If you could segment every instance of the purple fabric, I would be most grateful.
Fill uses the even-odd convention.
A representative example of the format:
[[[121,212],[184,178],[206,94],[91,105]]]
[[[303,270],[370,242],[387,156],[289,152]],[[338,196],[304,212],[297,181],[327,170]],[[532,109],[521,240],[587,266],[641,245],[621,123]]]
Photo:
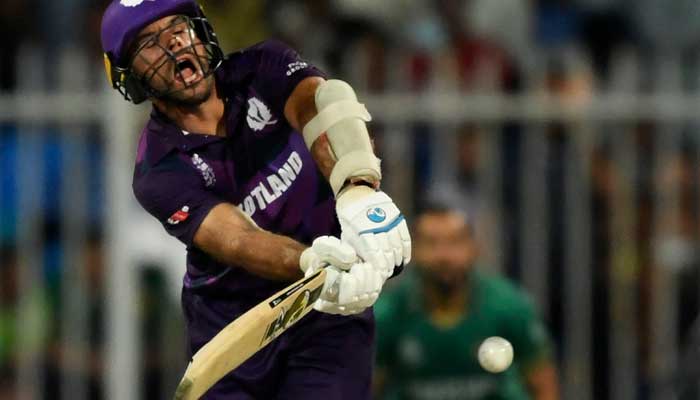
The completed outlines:
[[[226,202],[239,206],[262,228],[307,243],[321,235],[340,235],[339,227],[334,210],[334,198],[329,185],[322,176],[305,145],[301,135],[290,127],[283,114],[285,101],[300,81],[311,76],[322,76],[321,72],[300,60],[295,52],[279,42],[268,41],[230,55],[216,72],[217,88],[226,100],[226,137],[184,133],[164,116],[154,110],[139,142],[133,186],[136,197],[143,207],[160,221],[168,233],[176,237],[187,246],[188,251],[182,301],[187,323],[190,356],[236,317],[288,284],[261,279],[237,265],[220,263],[193,246],[192,240],[203,219],[215,205]],[[374,322],[372,310],[350,317],[338,317],[314,312],[220,382],[204,399],[345,399],[360,400],[369,399],[374,337]]]
[[[369,400],[371,396],[371,381],[374,352],[374,319],[371,309],[361,314],[348,317],[334,316],[313,311],[303,319],[216,384],[202,399],[207,400],[241,400],[245,399],[286,400],[308,399],[313,400]],[[219,331],[238,315],[241,310],[224,297],[198,295],[197,290],[184,289],[182,301],[189,333],[191,339],[189,351],[190,357]]]
[[[143,28],[165,16],[181,14],[195,16],[199,14],[199,8],[195,0],[113,0],[103,15],[101,27],[101,39],[104,52],[108,54],[119,64],[123,61],[131,41]]]
[[[186,287],[224,285],[230,292],[263,299],[285,285],[252,276],[237,265],[225,265],[213,259],[192,245],[194,235],[211,208],[225,201],[239,206],[263,229],[288,236],[308,244],[316,237],[329,234],[339,235],[339,227],[335,217],[332,191],[318,170],[299,133],[294,131],[286,121],[283,112],[286,99],[300,81],[310,76],[322,76],[321,72],[312,66],[289,69],[303,63],[295,52],[280,42],[267,41],[228,56],[215,75],[218,88],[226,100],[226,114],[227,138],[192,133],[186,134],[155,109],[139,141],[133,187],[135,195],[144,208],[162,223],[167,232],[181,240],[188,248]],[[223,274],[229,268],[233,272]]]

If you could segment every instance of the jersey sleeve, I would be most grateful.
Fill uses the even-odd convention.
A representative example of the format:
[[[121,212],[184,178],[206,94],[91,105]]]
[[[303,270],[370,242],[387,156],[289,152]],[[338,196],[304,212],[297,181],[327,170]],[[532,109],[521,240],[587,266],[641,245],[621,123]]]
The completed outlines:
[[[325,78],[325,74],[305,60],[301,59],[297,52],[280,41],[269,40],[256,45],[252,50],[255,56],[257,66],[256,71],[256,77],[253,82],[254,88],[269,106],[279,115],[283,115],[285,103],[297,85],[303,80],[309,77],[318,76]]]
[[[523,293],[519,293],[516,297],[511,299],[512,303],[509,309],[511,313],[508,319],[508,331],[515,353],[515,358],[525,371],[543,360],[551,357],[551,343],[549,335],[545,326],[538,314],[534,305]]]
[[[189,248],[193,245],[194,235],[204,219],[213,207],[224,202],[204,187],[203,180],[192,167],[186,164],[175,155],[171,154],[162,160],[154,167],[147,169],[142,165],[137,166],[133,186],[135,196],[142,207],[161,222],[167,232],[181,241]]]

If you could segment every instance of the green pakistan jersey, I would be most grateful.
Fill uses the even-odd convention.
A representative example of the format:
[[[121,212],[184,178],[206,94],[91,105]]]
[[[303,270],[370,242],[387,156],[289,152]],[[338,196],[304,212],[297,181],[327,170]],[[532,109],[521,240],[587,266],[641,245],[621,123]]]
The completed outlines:
[[[504,399],[513,400],[528,399],[524,375],[528,368],[550,356],[549,338],[528,297],[504,279],[473,272],[470,280],[471,292],[467,314],[450,327],[439,327],[434,324],[422,307],[423,298],[416,274],[408,274],[391,290],[381,295],[375,306],[378,339],[377,366],[386,372],[386,382],[383,400],[455,400],[460,399],[499,400]],[[514,348],[514,363],[508,370],[500,374],[492,374],[483,370],[478,363],[477,350],[482,341],[491,336],[500,336],[510,341]]]

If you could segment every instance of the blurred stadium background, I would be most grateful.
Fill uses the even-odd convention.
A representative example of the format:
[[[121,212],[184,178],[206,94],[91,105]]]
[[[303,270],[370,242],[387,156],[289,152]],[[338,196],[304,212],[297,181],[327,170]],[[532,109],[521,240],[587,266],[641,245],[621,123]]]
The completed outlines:
[[[355,85],[374,116],[372,126],[386,171],[385,188],[409,214],[435,191],[478,217],[480,238],[486,243],[488,259],[497,271],[520,282],[533,295],[554,337],[564,399],[698,399],[700,328],[696,323],[700,300],[700,2],[688,0],[206,0],[204,6],[228,52],[271,36],[295,46],[306,59]],[[106,0],[1,0],[0,5],[0,363],[0,399],[169,399],[185,364],[179,295],[185,250],[136,205],[130,187],[136,139],[149,108],[129,105],[109,88],[103,75],[98,30]]]

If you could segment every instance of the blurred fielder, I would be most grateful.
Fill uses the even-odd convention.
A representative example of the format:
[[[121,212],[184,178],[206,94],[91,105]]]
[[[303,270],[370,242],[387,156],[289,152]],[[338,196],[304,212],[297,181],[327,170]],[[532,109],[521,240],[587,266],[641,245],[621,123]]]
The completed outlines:
[[[317,310],[295,326],[218,383],[205,395],[205,399],[369,399],[375,323],[371,309],[386,279],[399,270],[410,260],[410,239],[405,220],[392,200],[378,189],[381,177],[379,160],[375,157],[365,124],[371,117],[347,82],[325,79],[322,73],[280,42],[267,41],[224,57],[216,36],[198,4],[192,0],[113,0],[102,18],[102,37],[107,73],[114,88],[135,104],[150,99],[154,109],[139,141],[133,184],[134,193],[142,206],[188,247],[182,302],[186,318],[190,356],[232,320],[290,282],[327,266],[328,275],[321,297],[313,306]]]
[[[529,297],[504,279],[484,274],[475,269],[479,251],[471,223],[461,212],[441,206],[430,206],[417,216],[414,230],[416,266],[392,292],[387,291],[376,304],[378,340],[377,365],[377,388],[384,400],[468,399],[473,400],[558,400],[557,375],[548,334]],[[491,374],[479,366],[477,350],[483,340],[492,336],[500,336],[512,343],[515,355],[513,365],[501,374]]]

